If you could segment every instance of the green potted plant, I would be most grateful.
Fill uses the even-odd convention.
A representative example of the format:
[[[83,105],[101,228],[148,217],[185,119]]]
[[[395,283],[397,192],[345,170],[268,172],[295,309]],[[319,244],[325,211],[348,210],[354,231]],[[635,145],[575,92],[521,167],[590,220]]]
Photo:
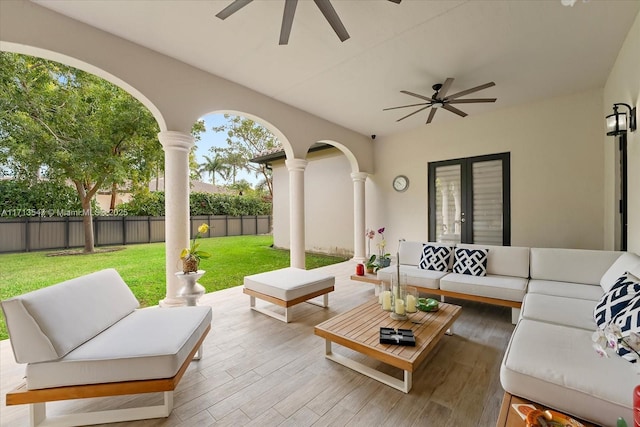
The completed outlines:
[[[374,274],[374,270],[377,266],[376,259],[376,255],[372,254],[368,260],[366,260],[364,264],[365,264],[366,272],[370,274]]]

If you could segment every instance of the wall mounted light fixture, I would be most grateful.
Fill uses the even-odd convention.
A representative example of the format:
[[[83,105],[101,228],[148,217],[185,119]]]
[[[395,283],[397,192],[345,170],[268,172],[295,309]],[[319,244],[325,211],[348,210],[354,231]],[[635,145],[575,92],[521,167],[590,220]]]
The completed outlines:
[[[615,103],[613,106],[613,114],[606,116],[606,123],[607,135],[612,136],[620,135],[625,133],[628,131],[632,132],[636,130],[636,109],[625,103]],[[627,121],[627,112],[618,112],[618,106],[623,106],[629,109],[629,117]]]

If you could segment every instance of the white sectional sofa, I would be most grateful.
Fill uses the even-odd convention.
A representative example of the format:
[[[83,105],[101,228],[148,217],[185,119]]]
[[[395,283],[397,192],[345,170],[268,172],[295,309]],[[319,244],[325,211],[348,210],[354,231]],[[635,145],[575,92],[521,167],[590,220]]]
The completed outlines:
[[[640,257],[634,254],[609,251],[531,248],[531,275],[528,292],[524,299],[521,314],[503,359],[500,376],[503,388],[508,392],[557,409],[603,426],[614,426],[618,417],[624,417],[628,423],[632,422],[632,399],[634,387],[640,383],[640,377],[629,362],[614,354],[609,358],[601,358],[593,349],[592,335],[597,326],[594,320],[594,309],[604,293],[626,270],[640,277]]]
[[[127,285],[115,270],[107,269],[6,300],[1,303],[5,317],[16,362],[26,364],[26,383],[7,394],[7,404],[31,404],[31,425],[87,425],[108,422],[169,416],[172,409],[173,390],[210,329],[211,307],[144,308],[138,310],[138,302]],[[52,421],[46,417],[45,401],[143,393],[164,391],[164,404],[157,406],[58,416]]]
[[[419,264],[423,251],[423,245],[428,245],[436,247],[451,246],[433,242],[402,241],[399,248],[400,270],[401,275],[406,275],[408,284],[417,288],[419,292],[473,300],[510,307],[513,309],[513,321],[516,322],[519,316],[519,309],[527,289],[529,273],[529,248],[521,247],[464,244],[458,244],[455,248],[474,249],[488,249],[486,275],[481,277],[451,272],[454,260],[453,253],[450,258],[447,271],[437,271],[419,268]],[[397,274],[397,264],[378,270],[377,275],[378,280],[388,281]]]
[[[594,317],[594,309],[606,291],[627,271],[640,278],[640,257],[632,253],[609,251],[545,248],[505,247],[478,245],[457,245],[457,247],[474,249],[483,248],[488,249],[486,275],[481,277],[452,273],[453,259],[449,260],[448,271],[422,270],[418,266],[424,245],[439,246],[443,244],[430,242],[402,242],[399,250],[400,274],[406,274],[408,284],[417,287],[421,292],[474,300],[512,307],[516,326],[503,359],[500,375],[501,383],[505,391],[603,426],[614,426],[619,416],[632,423],[632,391],[640,382],[640,377],[631,363],[614,354],[609,358],[601,358],[593,348],[592,336],[597,327]],[[378,280],[388,280],[397,273],[397,264],[378,271]]]

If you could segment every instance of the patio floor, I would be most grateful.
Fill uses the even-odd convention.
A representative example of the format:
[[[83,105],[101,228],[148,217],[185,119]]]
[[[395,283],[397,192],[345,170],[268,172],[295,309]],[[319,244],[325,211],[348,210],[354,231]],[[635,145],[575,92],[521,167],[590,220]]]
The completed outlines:
[[[202,361],[192,363],[175,392],[173,412],[169,418],[113,424],[108,426],[220,426],[224,425],[287,426],[376,426],[383,425],[406,426],[495,426],[503,393],[499,380],[500,363],[513,328],[510,309],[467,301],[447,300],[463,306],[462,315],[456,322],[453,336],[445,336],[433,352],[413,376],[413,388],[408,395],[359,374],[324,358],[324,341],[312,333],[315,325],[360,304],[373,296],[373,285],[349,280],[356,267],[351,261],[321,268],[336,277],[335,291],[329,297],[330,309],[324,309],[306,303],[293,307],[293,323],[286,324],[249,309],[249,296],[242,294],[242,286],[204,295],[199,304],[213,306],[212,328],[204,344],[204,355]],[[28,426],[28,410],[27,406],[5,407],[5,393],[20,383],[25,368],[14,362],[9,340],[0,342],[0,391],[2,395],[0,410],[0,426]],[[153,394],[146,396],[128,396],[106,399],[92,399],[48,404],[49,413],[79,410],[99,410],[143,404],[160,404],[161,395]],[[349,356],[401,378],[401,371],[365,358],[334,344],[334,351]]]

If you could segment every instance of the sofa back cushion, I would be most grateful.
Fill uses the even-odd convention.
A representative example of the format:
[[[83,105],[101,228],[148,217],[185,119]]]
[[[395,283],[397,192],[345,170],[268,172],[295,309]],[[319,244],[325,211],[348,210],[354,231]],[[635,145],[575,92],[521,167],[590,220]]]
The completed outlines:
[[[531,248],[531,279],[536,279],[587,284],[592,285],[600,285],[601,278],[621,254],[621,252],[613,251],[551,248]]]
[[[504,246],[500,246],[476,244],[457,244],[456,248],[473,249],[488,249],[487,266],[486,274],[491,275],[498,275],[520,277],[525,278],[529,278],[529,248],[525,247]]]
[[[130,289],[114,269],[107,269],[67,281],[6,300],[1,303],[5,317],[15,358],[18,363],[33,363],[58,359],[106,329],[135,310],[140,305]]]
[[[399,246],[399,250],[398,251],[400,259],[400,264],[418,266],[421,260],[423,253],[423,246],[428,245],[436,247],[451,247],[451,245],[435,242],[402,241]],[[453,255],[449,259],[449,264],[448,269],[451,270],[453,259]]]

